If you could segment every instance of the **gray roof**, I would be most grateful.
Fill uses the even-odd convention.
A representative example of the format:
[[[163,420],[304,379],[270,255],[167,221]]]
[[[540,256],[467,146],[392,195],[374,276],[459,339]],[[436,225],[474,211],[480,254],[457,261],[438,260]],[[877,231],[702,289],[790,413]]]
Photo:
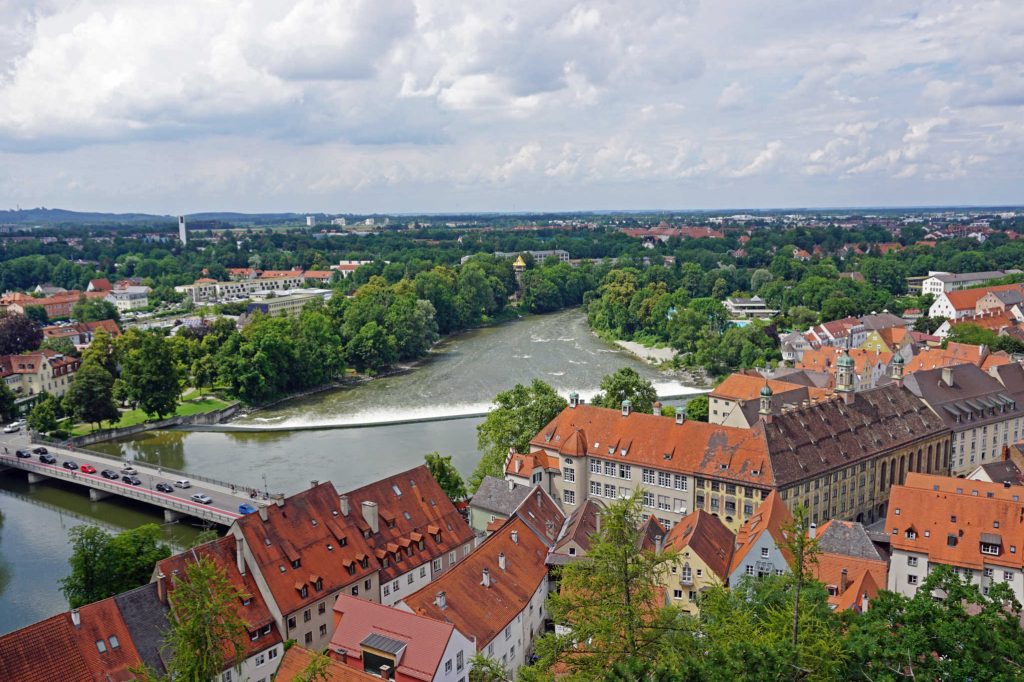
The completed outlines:
[[[865,315],[861,318],[861,323],[868,331],[876,331],[896,327],[907,327],[910,323],[904,319],[888,312]]]
[[[822,372],[811,370],[780,367],[772,373],[770,378],[776,380],[803,385],[809,387],[824,388],[828,388],[832,380],[832,375],[827,372]]]
[[[879,553],[863,525],[856,522],[832,520],[818,537],[818,547],[821,552],[871,560],[884,560],[883,556]]]
[[[932,410],[952,429],[956,431],[1020,416],[1024,411],[1024,374],[1020,365],[1013,363],[997,369],[996,378],[973,364],[968,363],[951,367],[917,371],[907,376],[904,381],[907,389],[927,403]],[[952,377],[952,385],[947,384],[942,377],[948,372]]]
[[[374,632],[372,632],[361,641],[362,646],[396,655],[405,649],[407,645],[405,642]]]
[[[166,673],[165,659],[162,654],[164,635],[168,628],[168,606],[160,601],[157,595],[157,587],[155,581],[115,596],[115,601],[143,663],[161,676]]]
[[[514,484],[486,475],[470,502],[471,507],[485,511],[498,513],[509,517],[529,494],[531,489],[529,486]]]
[[[935,278],[945,283],[955,283],[969,281],[973,281],[1002,278],[1007,274],[1015,271],[986,271],[971,273],[959,273],[934,275]]]
[[[986,474],[992,482],[1018,484],[1024,477],[1019,467],[1013,461],[1005,460],[1006,461],[992,462],[981,465],[981,468]]]

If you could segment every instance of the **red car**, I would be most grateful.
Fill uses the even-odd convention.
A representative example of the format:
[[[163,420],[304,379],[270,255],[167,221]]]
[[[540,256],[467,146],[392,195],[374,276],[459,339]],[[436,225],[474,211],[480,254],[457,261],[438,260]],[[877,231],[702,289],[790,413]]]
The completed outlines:
[[[94,466],[86,464],[80,467],[80,473],[95,474],[97,470]]]

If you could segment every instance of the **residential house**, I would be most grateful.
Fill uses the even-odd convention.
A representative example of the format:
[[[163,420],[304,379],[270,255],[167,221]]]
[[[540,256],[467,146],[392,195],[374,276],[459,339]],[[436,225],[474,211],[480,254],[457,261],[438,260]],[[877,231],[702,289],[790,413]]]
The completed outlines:
[[[284,641],[266,600],[261,593],[253,573],[248,571],[236,537],[228,535],[157,562],[153,576],[159,599],[166,604],[181,581],[186,580],[188,566],[203,559],[213,563],[240,595],[233,605],[235,614],[245,626],[246,636],[243,642],[242,660],[236,665],[226,665],[219,681],[250,680],[254,682],[270,682],[284,652]],[[224,650],[225,659],[230,660],[234,653],[225,643]]]
[[[989,373],[972,364],[964,364],[919,371],[907,376],[904,382],[907,389],[923,401],[944,423],[951,432],[951,467],[948,473],[964,477],[980,464],[999,460],[1004,447],[1024,437],[1024,367],[1016,363],[993,368]]]
[[[986,595],[991,585],[1000,582],[1009,586],[1018,601],[1024,600],[1024,516],[1021,512],[1024,489],[1015,486],[916,473],[908,476],[904,484],[893,488],[884,530],[890,534],[891,557],[888,580],[888,590],[912,597],[934,565],[946,565],[976,585]]]
[[[826,346],[808,350],[796,364],[796,368],[810,371],[827,373],[833,375],[837,374],[839,358],[850,357],[854,364],[854,390],[862,390],[877,386],[880,379],[887,375],[893,357],[893,353],[857,348],[846,351],[834,346]]]
[[[686,516],[668,532],[665,542],[666,549],[677,553],[678,559],[670,568],[665,580],[666,595],[672,604],[679,606],[685,612],[695,615],[699,614],[699,596],[712,587],[727,584],[736,536],[719,519],[702,510],[697,510]]]
[[[780,343],[782,359],[787,362],[798,362],[802,357],[803,353],[811,347],[810,343],[804,335],[798,332],[794,331],[780,337]]]
[[[42,328],[44,340],[68,339],[77,349],[82,349],[90,345],[97,331],[104,330],[112,339],[121,335],[121,331],[117,324],[114,320],[103,320],[94,322],[84,322],[47,326]]]
[[[119,312],[125,312],[145,308],[149,306],[148,296],[151,290],[149,286],[131,286],[118,289],[114,289],[108,292],[104,300],[114,305]]]
[[[1007,459],[980,465],[965,478],[972,480],[1018,486],[1024,485],[1024,473],[1016,462],[1010,459]]]
[[[982,315],[986,313],[1007,311],[1014,307],[1024,303],[1024,291],[1017,289],[1010,289],[1001,291],[990,291],[980,298],[978,300],[975,305],[975,315]]]
[[[19,398],[31,397],[43,392],[59,397],[63,396],[71,385],[75,373],[81,365],[81,359],[70,356],[66,356],[50,349],[44,349],[18,355],[0,356],[0,377],[15,394]]]
[[[362,510],[362,516],[353,517],[371,547],[374,558],[379,565],[379,595],[373,598],[386,605],[397,603],[403,596],[413,593],[452,568],[469,554],[475,543],[476,535],[424,465],[415,468],[380,480],[349,492],[342,496],[352,508]]]
[[[507,520],[530,492],[533,487],[510,480],[501,480],[486,475],[471,499],[469,505],[469,524],[479,537],[485,535],[492,524]]]
[[[573,562],[584,556],[589,552],[592,538],[600,529],[601,514],[605,511],[603,504],[593,499],[587,499],[581,504],[577,506],[565,520],[554,544],[550,550],[546,559],[547,566],[562,565]]]
[[[739,529],[736,535],[734,547],[727,571],[727,585],[737,586],[743,579],[785,574],[790,571],[792,557],[786,546],[787,540],[785,528],[793,522],[793,517],[785,503],[774,490],[759,506],[756,511]]]
[[[275,677],[275,682],[309,682],[308,669],[314,660],[315,653],[299,645],[293,645],[285,654]],[[329,659],[325,665],[322,678],[317,682],[379,682],[382,677],[360,671],[336,660]]]
[[[37,306],[44,309],[50,320],[71,318],[74,307],[83,297],[88,300],[106,297],[106,293],[101,291],[87,292],[75,290],[64,293],[59,293],[48,296],[37,298],[18,292],[4,294],[0,299],[0,306],[10,312],[24,315],[26,308]]]
[[[552,494],[552,482],[553,478],[560,468],[557,458],[548,457],[543,452],[525,453],[527,454],[510,452],[509,456],[506,462],[505,473],[506,479],[520,485],[531,487],[540,485],[545,492]],[[574,393],[570,395],[570,402],[575,401],[579,402],[578,395]]]
[[[112,291],[113,287],[107,278],[100,278],[98,279],[93,279],[89,281],[86,290],[88,292],[107,292]]]
[[[723,304],[731,317],[741,319],[770,319],[779,313],[780,310],[769,308],[766,302],[759,296],[756,295],[750,298],[730,297],[724,300]]]
[[[811,327],[804,335],[813,348],[830,347],[854,349],[859,348],[864,344],[867,334],[867,329],[859,319],[854,317],[849,317],[838,320],[834,320]]]
[[[334,630],[329,649],[330,656],[348,667],[397,682],[465,682],[468,678],[470,662],[476,651],[475,643],[450,623],[391,607],[348,596],[342,594],[334,605]]]
[[[850,609],[859,613],[865,612],[880,589],[886,589],[888,565],[887,558],[875,545],[862,524],[848,521],[830,520],[820,527],[812,530],[817,540],[818,552],[817,563],[814,568],[815,577],[827,587],[829,607],[838,611]]]
[[[406,597],[398,606],[436,620],[449,623],[475,643],[476,651],[501,664],[513,679],[517,670],[527,662],[535,638],[544,631],[544,623],[547,615],[548,577],[545,558],[553,542],[530,526],[523,517],[516,515],[485,540],[464,560],[433,583]]]
[[[1018,273],[1018,270],[999,270],[991,271],[953,274],[955,273],[931,272],[922,282],[920,291],[924,294],[931,294],[937,298],[943,294],[975,287],[985,282],[1005,277],[1010,274]]]
[[[939,294],[929,309],[929,316],[957,320],[967,317],[971,317],[976,314],[979,301],[990,293],[1001,292],[1024,292],[1024,284],[1008,284],[983,288],[955,290],[950,292]]]
[[[1009,355],[1001,351],[993,353],[984,345],[978,345],[949,342],[945,348],[937,347],[931,347],[922,349],[910,360],[905,365],[905,374],[910,374],[923,370],[933,369],[968,363],[974,364],[986,371],[993,367],[1011,363],[1012,359]]]

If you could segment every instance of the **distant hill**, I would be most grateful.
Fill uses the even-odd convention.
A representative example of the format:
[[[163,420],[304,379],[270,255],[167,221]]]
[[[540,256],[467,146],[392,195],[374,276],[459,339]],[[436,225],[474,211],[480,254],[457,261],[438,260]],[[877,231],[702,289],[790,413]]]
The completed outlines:
[[[176,216],[138,213],[116,213],[82,212],[60,209],[40,208],[13,210],[0,210],[0,225],[128,225],[165,224],[175,221]],[[199,222],[214,221],[225,223],[268,223],[304,220],[305,214],[288,213],[251,214],[232,212],[209,212],[205,213],[186,214],[187,219]]]

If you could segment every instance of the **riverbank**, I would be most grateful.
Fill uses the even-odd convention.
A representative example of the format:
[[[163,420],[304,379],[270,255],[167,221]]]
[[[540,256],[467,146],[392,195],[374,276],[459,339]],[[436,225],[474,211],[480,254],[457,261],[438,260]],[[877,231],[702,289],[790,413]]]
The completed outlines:
[[[614,340],[613,343],[637,358],[663,371],[679,378],[681,383],[698,388],[709,390],[713,387],[713,381],[702,368],[680,368],[674,367],[670,364],[679,356],[678,352],[669,347],[652,347],[634,341]],[[677,396],[668,396],[669,399]],[[667,398],[662,396],[662,400]]]

